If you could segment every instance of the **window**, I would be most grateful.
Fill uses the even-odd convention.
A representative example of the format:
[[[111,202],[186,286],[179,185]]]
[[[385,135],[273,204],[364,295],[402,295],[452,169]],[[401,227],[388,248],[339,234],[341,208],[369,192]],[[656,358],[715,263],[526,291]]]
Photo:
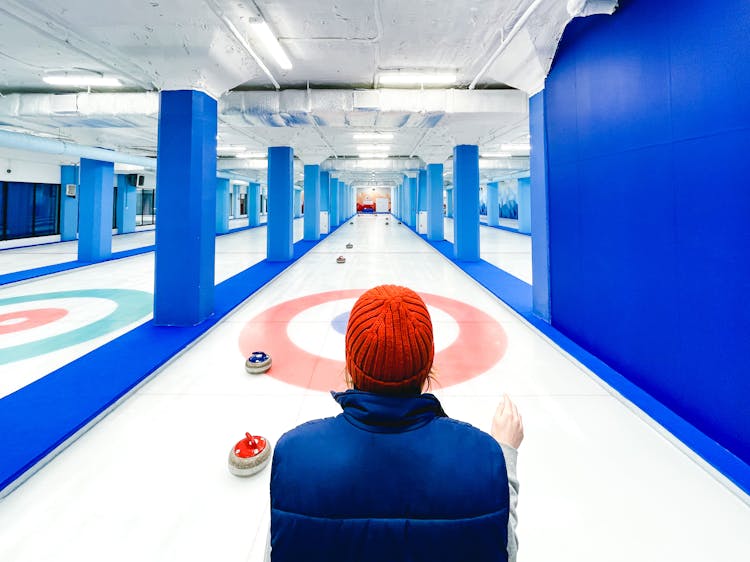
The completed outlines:
[[[0,182],[0,239],[14,239],[55,234],[59,233],[60,184],[40,184],[16,182]]]

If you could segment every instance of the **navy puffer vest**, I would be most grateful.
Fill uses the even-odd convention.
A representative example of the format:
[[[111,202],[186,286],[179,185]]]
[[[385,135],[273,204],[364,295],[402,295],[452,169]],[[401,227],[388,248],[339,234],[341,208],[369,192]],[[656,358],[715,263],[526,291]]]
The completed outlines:
[[[438,400],[431,393],[412,397],[391,397],[351,390],[333,395],[344,411],[337,417],[308,422],[283,435],[275,448],[271,480],[272,562],[422,562],[505,562],[509,499],[505,463],[501,448],[491,436],[469,425],[446,417]]]

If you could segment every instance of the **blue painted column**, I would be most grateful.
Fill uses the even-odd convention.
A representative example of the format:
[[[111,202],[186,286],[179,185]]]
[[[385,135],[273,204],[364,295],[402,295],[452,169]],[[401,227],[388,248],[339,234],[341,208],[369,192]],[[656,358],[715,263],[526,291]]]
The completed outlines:
[[[526,234],[531,234],[531,203],[530,182],[530,178],[518,178],[518,224],[519,232]]]
[[[269,147],[268,152],[268,195],[267,260],[272,261],[290,261],[293,257],[293,203],[294,199],[293,172],[293,152],[292,147]]]
[[[78,260],[86,262],[98,262],[111,257],[112,239],[112,222],[114,179],[114,163],[82,158],[80,162],[79,210],[80,216],[79,229]]]
[[[499,226],[499,196],[498,194],[499,186],[498,182],[489,182],[487,185],[487,220],[489,226]]]
[[[192,326],[200,323],[213,313],[216,216],[216,159],[217,101],[204,93],[190,90],[162,91],[160,108],[156,202],[158,213],[156,228],[154,321],[158,325]]]
[[[60,215],[60,227],[61,241],[65,241],[76,240],[78,231],[78,208],[80,195],[78,184],[78,176],[79,170],[78,166],[61,166],[61,192]],[[66,187],[69,183],[75,185],[76,191],[74,196],[66,196]]]
[[[321,202],[320,200],[321,174],[319,165],[304,165],[304,198],[305,202],[304,223],[304,240],[319,240],[320,236],[320,218]]]
[[[551,322],[550,307],[549,239],[548,208],[547,156],[546,130],[545,89],[529,98],[529,117],[531,148],[530,155],[530,189],[532,260],[532,289],[534,313],[548,322]]]
[[[476,261],[480,260],[479,247],[479,158],[477,145],[459,145],[454,148],[453,160],[454,166],[454,198],[455,208],[454,231],[454,255],[456,259],[468,261]]]
[[[418,183],[418,177],[408,177],[409,187],[409,225],[413,228],[417,228],[417,219],[418,197],[417,187]]]
[[[323,211],[328,212],[329,210],[330,181],[330,173],[324,171],[320,173],[320,211],[323,212]]]
[[[443,164],[428,164],[426,172],[427,193],[427,197],[426,207],[428,219],[427,228],[427,236],[429,240],[444,240],[443,201]]]
[[[454,217],[454,186],[450,186],[452,187],[446,191],[446,217],[450,218]]]
[[[417,182],[418,198],[417,207],[417,211],[427,211],[428,192],[427,179],[427,169],[420,169],[418,173]]]
[[[348,184],[344,183],[340,183],[339,188],[339,224],[345,223],[348,218],[348,214],[346,204],[347,199],[346,194],[349,188]]]
[[[117,229],[119,234],[130,233],[135,232],[136,220],[136,186],[131,184],[126,174],[117,174],[116,177],[117,188],[116,213]]]
[[[230,195],[230,179],[216,178],[216,234],[223,234],[229,232],[229,217]]]
[[[329,185],[329,218],[330,232],[341,223],[338,222],[338,196],[339,182],[337,178],[331,177]]]
[[[247,191],[247,199],[246,201],[248,213],[248,226],[253,227],[260,225],[260,184],[252,182],[248,184]]]

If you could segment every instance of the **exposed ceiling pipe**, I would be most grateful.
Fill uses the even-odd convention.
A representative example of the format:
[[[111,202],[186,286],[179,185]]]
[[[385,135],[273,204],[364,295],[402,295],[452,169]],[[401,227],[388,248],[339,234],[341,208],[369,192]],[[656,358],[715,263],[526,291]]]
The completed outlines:
[[[504,37],[500,44],[481,69],[477,75],[472,81],[469,86],[470,90],[474,90],[478,82],[491,66],[497,58],[507,47],[515,37],[538,7],[546,0],[535,0],[527,9],[521,17],[517,21],[506,37]]]
[[[276,90],[280,90],[280,85],[263,61],[236,27],[223,12],[220,6],[213,0],[205,0],[206,3],[218,18],[223,22],[225,26],[235,38],[257,63],[262,70],[272,82]]]
[[[86,158],[103,161],[136,165],[149,169],[156,169],[156,159],[143,157],[95,147],[86,146],[54,139],[38,137],[24,134],[0,130],[0,147],[69,156],[77,158]]]

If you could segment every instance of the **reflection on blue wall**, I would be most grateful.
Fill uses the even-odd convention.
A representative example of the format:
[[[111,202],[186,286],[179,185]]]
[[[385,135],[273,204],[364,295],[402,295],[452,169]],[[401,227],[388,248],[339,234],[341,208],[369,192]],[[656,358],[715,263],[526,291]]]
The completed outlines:
[[[750,258],[750,191],[747,187],[750,174],[750,59],[747,55],[750,3],[746,0],[700,0],[695,2],[630,0],[613,15],[574,19],[564,32],[545,91],[548,160],[551,314],[553,324],[745,463],[750,463],[748,347],[750,340]],[[711,194],[710,216],[706,214],[707,185]]]

